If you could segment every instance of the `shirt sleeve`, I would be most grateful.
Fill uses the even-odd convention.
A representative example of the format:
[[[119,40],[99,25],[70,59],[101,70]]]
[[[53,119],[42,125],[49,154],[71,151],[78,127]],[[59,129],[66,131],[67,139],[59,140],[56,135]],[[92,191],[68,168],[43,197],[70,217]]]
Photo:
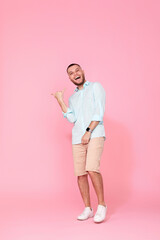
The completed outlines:
[[[69,106],[66,113],[65,114],[62,110],[62,113],[65,119],[66,118],[69,122],[74,123],[76,120],[76,118],[73,108],[70,98],[69,99]]]
[[[103,118],[105,110],[106,95],[105,91],[103,87],[99,82],[95,82],[93,86],[94,103],[94,109],[92,119],[92,121],[103,121]]]

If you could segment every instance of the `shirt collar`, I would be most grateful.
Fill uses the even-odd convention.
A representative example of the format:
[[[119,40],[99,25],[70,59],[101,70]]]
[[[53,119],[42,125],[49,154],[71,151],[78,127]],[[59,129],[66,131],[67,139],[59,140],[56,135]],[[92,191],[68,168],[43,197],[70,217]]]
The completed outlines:
[[[83,85],[84,88],[89,85],[90,82],[88,81],[86,81]],[[78,87],[76,87],[75,91],[77,91],[75,92],[79,91]]]

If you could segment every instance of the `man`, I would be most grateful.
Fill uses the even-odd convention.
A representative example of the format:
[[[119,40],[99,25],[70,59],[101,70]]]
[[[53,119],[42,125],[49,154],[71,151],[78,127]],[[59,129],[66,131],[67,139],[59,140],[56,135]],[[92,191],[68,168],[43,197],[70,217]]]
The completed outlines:
[[[74,92],[69,99],[69,106],[68,108],[64,102],[63,97],[65,89],[61,91],[57,91],[54,95],[58,102],[62,110],[63,116],[70,122],[74,124],[72,131],[72,149],[74,162],[74,166],[75,176],[77,176],[77,180],[79,188],[85,207],[84,211],[76,218],[79,220],[85,220],[91,217],[94,217],[94,222],[101,222],[106,218],[107,207],[104,200],[104,196],[103,181],[102,176],[99,169],[100,167],[100,161],[103,150],[104,145],[104,141],[106,140],[104,127],[103,122],[103,117],[105,109],[105,90],[99,82],[92,82],[86,81],[84,72],[79,64],[75,63],[71,63],[67,68],[67,73],[71,82],[77,86]],[[90,199],[88,177],[88,173],[90,177],[97,196],[98,201],[98,205],[95,217],[93,211],[91,206]]]

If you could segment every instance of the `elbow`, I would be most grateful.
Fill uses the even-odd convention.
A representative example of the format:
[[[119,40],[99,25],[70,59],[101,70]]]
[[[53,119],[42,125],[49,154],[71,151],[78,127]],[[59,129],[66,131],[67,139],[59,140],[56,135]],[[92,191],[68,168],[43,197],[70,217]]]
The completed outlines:
[[[76,118],[75,115],[72,114],[68,114],[66,117],[69,122],[71,123],[75,123],[76,122]]]
[[[99,122],[103,121],[103,115],[95,114],[92,118],[91,120],[94,121],[101,121]]]
[[[73,112],[69,107],[66,113],[62,112],[65,119],[66,118],[69,122],[74,123],[76,120],[75,114]]]

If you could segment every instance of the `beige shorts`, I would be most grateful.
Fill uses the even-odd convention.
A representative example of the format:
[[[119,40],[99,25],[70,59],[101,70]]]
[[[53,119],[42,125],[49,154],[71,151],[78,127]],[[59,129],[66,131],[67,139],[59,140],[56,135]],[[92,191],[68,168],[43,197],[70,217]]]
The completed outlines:
[[[81,144],[83,143],[77,144],[72,144],[72,149],[74,164],[74,170],[75,176],[79,176],[81,175],[88,174],[87,170],[88,171],[94,171],[100,173],[100,161],[104,146],[104,137],[97,137],[90,139],[90,140],[88,144]]]

